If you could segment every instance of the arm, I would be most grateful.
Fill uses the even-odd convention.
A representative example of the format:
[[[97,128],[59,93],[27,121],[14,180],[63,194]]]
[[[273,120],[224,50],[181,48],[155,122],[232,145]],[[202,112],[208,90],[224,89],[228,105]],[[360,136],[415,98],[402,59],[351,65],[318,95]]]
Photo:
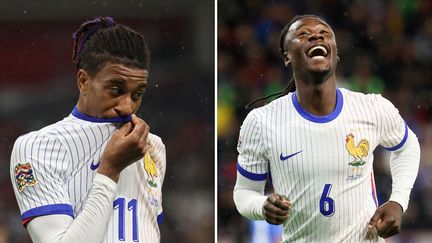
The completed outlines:
[[[391,152],[390,161],[390,168],[393,182],[392,187],[392,193],[388,202],[378,208],[368,224],[369,229],[376,227],[378,235],[382,237],[388,237],[393,235],[399,233],[403,214],[406,210],[408,206],[409,196],[417,175],[420,157],[420,149],[417,137],[409,128],[399,114],[398,110],[387,100],[378,95],[379,112],[380,136],[380,144],[385,148]]]
[[[392,192],[389,201],[378,208],[370,221],[368,226],[371,230],[375,225],[379,235],[383,237],[389,237],[400,232],[402,217],[403,212],[407,211],[410,193],[416,178],[418,170],[420,157],[420,148],[418,140],[415,134],[407,127],[407,139],[403,147],[399,150],[391,152],[390,161],[390,168],[393,182],[392,187]]]
[[[264,203],[267,199],[267,196],[264,196],[264,190],[266,181],[254,181],[247,178],[243,176],[237,171],[237,179],[233,194],[234,202],[240,214],[249,219],[254,220],[264,220],[263,207]]]
[[[245,217],[252,220],[265,220],[271,224],[282,224],[288,217],[289,210],[292,206],[290,201],[284,196],[275,193],[269,196],[264,196],[264,190],[266,181],[254,181],[247,178],[238,173],[237,174],[237,181],[234,190],[234,201],[239,212]]]
[[[89,242],[101,242],[104,236],[106,226],[112,211],[112,206],[117,184],[106,176],[97,173],[93,182],[92,187],[89,192],[88,197],[81,213],[74,219],[67,215],[59,214],[55,214],[37,217],[28,223],[27,228],[33,242],[38,243],[66,243]]]
[[[241,128],[237,149],[239,153],[237,169],[237,181],[234,190],[234,201],[238,211],[247,218],[254,220],[265,220],[272,224],[281,224],[288,218],[288,209],[292,206],[287,198],[277,194],[273,194],[269,196],[264,196],[264,190],[268,174],[269,166],[265,147],[263,143],[262,128],[258,118],[259,116],[258,112],[254,109],[246,118]]]
[[[390,158],[390,168],[393,182],[392,185],[392,192],[389,201],[393,201],[398,203],[402,208],[404,213],[408,207],[409,197],[418,172],[420,157],[420,146],[417,138],[415,134],[407,127],[408,131],[408,135],[407,139],[406,144],[403,149],[396,151],[392,152]]]

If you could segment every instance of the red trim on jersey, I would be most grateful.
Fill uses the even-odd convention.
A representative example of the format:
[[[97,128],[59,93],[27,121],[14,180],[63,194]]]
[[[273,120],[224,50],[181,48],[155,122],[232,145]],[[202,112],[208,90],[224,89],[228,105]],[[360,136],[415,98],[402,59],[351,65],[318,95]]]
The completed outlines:
[[[371,179],[372,195],[373,199],[377,208],[378,208],[378,201],[376,193],[375,183],[374,180],[374,175],[372,170],[371,175]]]
[[[25,228],[26,226],[29,222],[35,218],[36,217],[33,217],[29,218],[22,220],[22,224]]]

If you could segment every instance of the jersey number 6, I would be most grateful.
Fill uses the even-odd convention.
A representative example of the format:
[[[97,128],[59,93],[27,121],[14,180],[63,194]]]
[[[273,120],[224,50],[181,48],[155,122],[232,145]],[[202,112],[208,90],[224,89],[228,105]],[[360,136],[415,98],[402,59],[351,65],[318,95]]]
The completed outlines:
[[[335,211],[335,209],[334,200],[331,198],[329,196],[332,185],[330,184],[325,184],[324,189],[321,196],[320,201],[320,211],[324,216],[329,217],[333,215]]]

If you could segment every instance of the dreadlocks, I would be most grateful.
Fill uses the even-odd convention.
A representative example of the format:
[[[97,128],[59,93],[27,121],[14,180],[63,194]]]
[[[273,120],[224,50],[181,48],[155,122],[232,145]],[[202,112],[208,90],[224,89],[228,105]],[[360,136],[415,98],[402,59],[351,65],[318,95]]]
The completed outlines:
[[[279,46],[280,53],[282,57],[283,59],[286,51],[284,47],[286,36],[292,24],[303,18],[316,18],[321,20],[324,22],[326,21],[322,18],[318,16],[309,14],[304,14],[306,15],[297,15],[282,29],[280,37]],[[247,109],[251,106],[259,101],[264,100],[266,100],[272,97],[276,96],[276,99],[286,95],[291,92],[294,92],[296,89],[295,84],[294,77],[292,77],[289,82],[288,84],[283,91],[278,92],[271,94],[267,96],[261,97],[253,101],[244,107]]]
[[[82,68],[88,72],[91,76],[95,75],[105,64],[109,62],[123,65],[134,68],[139,68],[148,70],[149,66],[149,51],[145,40],[143,36],[128,27],[118,24],[110,17],[97,17],[82,24],[78,30],[73,34],[74,42],[72,57],[72,61],[78,69]]]

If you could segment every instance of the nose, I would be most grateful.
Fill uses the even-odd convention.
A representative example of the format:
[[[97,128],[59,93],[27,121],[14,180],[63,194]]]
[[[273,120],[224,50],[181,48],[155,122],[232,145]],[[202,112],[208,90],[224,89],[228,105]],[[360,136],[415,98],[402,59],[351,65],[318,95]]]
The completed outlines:
[[[322,40],[324,40],[324,35],[319,32],[315,31],[316,32],[311,33],[308,38],[309,41]]]
[[[121,97],[117,105],[114,109],[115,111],[119,116],[130,115],[133,113],[133,101],[132,101],[130,96],[128,95],[124,95],[126,96]]]

